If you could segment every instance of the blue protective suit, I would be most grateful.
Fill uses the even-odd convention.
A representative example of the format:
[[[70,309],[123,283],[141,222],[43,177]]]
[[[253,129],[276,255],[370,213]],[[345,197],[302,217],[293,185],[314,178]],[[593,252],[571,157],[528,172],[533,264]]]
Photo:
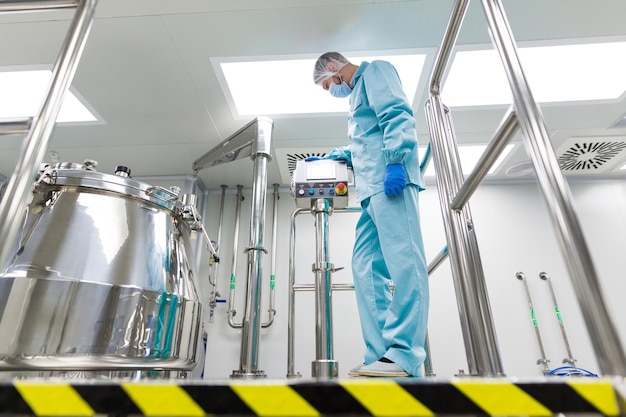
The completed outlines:
[[[419,168],[418,147],[413,112],[404,92],[395,68],[386,61],[374,61],[370,63],[363,62],[353,76],[354,86],[350,96],[349,131],[350,146],[335,149],[326,157],[346,160],[353,167],[357,200],[361,205],[363,211],[356,227],[356,239],[353,252],[352,266],[356,297],[366,349],[364,363],[369,364],[383,357],[390,359],[414,376],[421,376],[425,353],[424,345],[428,315],[429,295],[427,268],[420,225],[419,204],[419,191],[424,190],[424,181]],[[407,187],[399,196],[389,197],[384,194],[384,176],[386,164],[402,163],[407,180]],[[396,288],[392,297],[388,285],[391,280]]]

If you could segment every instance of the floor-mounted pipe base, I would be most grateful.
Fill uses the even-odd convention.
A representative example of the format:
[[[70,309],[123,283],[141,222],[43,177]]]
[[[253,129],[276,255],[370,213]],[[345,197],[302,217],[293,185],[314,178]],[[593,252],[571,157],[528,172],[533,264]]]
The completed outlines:
[[[338,377],[338,361],[334,360],[317,360],[312,362],[312,377],[325,377],[334,378]]]

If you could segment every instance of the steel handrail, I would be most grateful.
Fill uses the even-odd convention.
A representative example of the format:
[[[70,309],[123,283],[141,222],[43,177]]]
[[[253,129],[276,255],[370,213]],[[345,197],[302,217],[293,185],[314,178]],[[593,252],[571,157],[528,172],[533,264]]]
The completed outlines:
[[[464,182],[450,206],[452,210],[459,210],[464,206],[486,176],[488,172],[496,161],[519,128],[519,123],[512,105],[505,114],[502,121],[493,137],[489,142],[488,146],[477,163],[473,171]]]
[[[37,173],[39,165],[43,162],[50,138],[65,95],[68,90],[74,75],[94,17],[97,0],[82,0],[77,4],[77,9],[52,72],[52,78],[48,93],[44,100],[39,114],[34,120],[26,137],[15,169],[9,181],[3,198],[0,202],[0,255],[0,267],[4,266],[10,257],[12,244],[18,235],[22,217],[27,207],[33,181]]]
[[[42,11],[71,8],[75,8],[79,5],[79,0],[4,0],[0,2],[0,13],[7,12],[21,12]]]
[[[29,117],[30,118],[20,118],[0,119],[0,135],[2,135],[27,134],[32,124],[33,118]]]
[[[490,35],[503,63],[512,92],[516,110],[524,136],[524,143],[534,165],[538,180],[548,204],[555,228],[559,236],[559,241],[585,321],[600,369],[604,375],[626,375],[626,356],[617,332],[606,306],[597,274],[578,219],[569,187],[560,168],[549,137],[541,109],[534,99],[517,54],[517,48],[501,0],[481,0],[489,26]]]

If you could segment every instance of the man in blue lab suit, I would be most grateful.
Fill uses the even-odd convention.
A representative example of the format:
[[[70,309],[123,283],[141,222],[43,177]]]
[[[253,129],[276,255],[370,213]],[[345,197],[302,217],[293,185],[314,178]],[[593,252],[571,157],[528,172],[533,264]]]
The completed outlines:
[[[351,63],[342,55],[336,52],[328,52],[319,57],[314,66],[314,82],[338,98],[349,97],[350,105],[348,120],[349,145],[333,149],[325,158],[346,160],[353,169],[357,200],[363,209],[356,227],[356,239],[353,251],[352,268],[356,297],[365,345],[364,363],[349,371],[350,376],[378,376],[389,377],[422,376],[422,366],[426,355],[424,347],[428,316],[429,294],[427,268],[421,231],[419,209],[419,191],[424,190],[424,181],[419,166],[415,121],[411,106],[407,99],[395,68],[387,61],[363,62],[358,66]],[[390,291],[389,282],[393,282],[394,292]]]

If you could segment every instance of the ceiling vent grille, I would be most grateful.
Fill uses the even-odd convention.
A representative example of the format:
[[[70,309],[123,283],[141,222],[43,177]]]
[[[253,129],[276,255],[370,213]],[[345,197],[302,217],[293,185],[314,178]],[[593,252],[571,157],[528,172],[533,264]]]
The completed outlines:
[[[286,184],[290,183],[292,174],[298,161],[312,156],[323,157],[328,153],[328,148],[319,149],[313,148],[279,148],[275,150],[276,158],[280,171],[282,182]]]
[[[592,137],[584,138],[578,137],[567,140],[557,151],[559,167],[565,173],[600,173],[610,171],[623,162],[626,157],[626,138],[622,137]]]

